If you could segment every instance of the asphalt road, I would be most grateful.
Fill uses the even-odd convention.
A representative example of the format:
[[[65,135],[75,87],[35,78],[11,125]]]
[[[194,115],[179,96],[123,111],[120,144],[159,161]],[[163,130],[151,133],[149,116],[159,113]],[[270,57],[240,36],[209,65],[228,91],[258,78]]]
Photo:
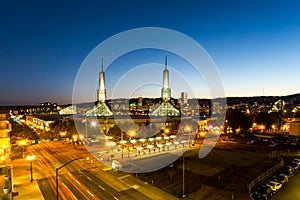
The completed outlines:
[[[28,151],[36,155],[36,159],[33,164],[34,166],[34,176],[38,178],[41,191],[46,200],[52,200],[56,198],[55,168],[59,167],[73,159],[80,157],[84,158],[83,159],[75,161],[59,170],[59,199],[64,199],[68,200],[73,199],[87,199],[122,200],[128,200],[141,199],[146,200],[150,198],[120,181],[119,177],[115,177],[108,173],[102,170],[97,170],[96,175],[91,169],[96,167],[96,161],[84,150],[75,149],[73,145],[67,144],[61,144],[61,142],[50,142],[31,146]]]

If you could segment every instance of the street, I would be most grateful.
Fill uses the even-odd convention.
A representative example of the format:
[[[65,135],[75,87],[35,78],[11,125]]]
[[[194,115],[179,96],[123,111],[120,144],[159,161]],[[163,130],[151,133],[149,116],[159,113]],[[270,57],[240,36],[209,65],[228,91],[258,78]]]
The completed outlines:
[[[37,156],[33,163],[33,179],[37,181],[43,195],[46,200],[51,200],[56,198],[55,168],[57,168],[72,160],[80,157],[82,158],[71,163],[62,168],[58,171],[59,177],[58,181],[59,185],[59,199],[63,199],[67,200],[72,199],[112,199],[116,200],[137,199],[152,199],[149,194],[145,195],[140,191],[147,191],[151,193],[151,189],[147,188],[147,190],[143,189],[143,185],[135,178],[125,174],[116,172],[104,171],[104,169],[108,167],[100,163],[89,154],[84,148],[84,146],[77,145],[77,148],[73,145],[56,141],[38,144],[30,146],[25,154]],[[165,199],[177,199],[161,191],[160,193],[156,193],[156,195],[162,195],[161,199],[165,195]],[[125,183],[127,179],[130,183]],[[151,186],[154,190],[158,190],[152,186]],[[145,187],[150,187],[146,185]]]

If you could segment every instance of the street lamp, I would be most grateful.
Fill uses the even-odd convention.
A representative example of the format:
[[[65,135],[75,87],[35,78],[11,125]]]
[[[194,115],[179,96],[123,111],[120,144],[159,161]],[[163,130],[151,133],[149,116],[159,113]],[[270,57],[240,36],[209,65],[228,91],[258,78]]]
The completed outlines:
[[[155,146],[153,145],[147,145],[146,149],[147,147],[149,150],[149,155],[151,153],[151,149]]]
[[[27,156],[26,158],[29,162],[30,160],[30,171],[31,177],[30,175],[31,179],[30,177],[30,182],[34,181],[33,180],[32,165],[32,161],[37,157],[34,155],[29,155],[31,156]]]
[[[155,145],[159,148],[159,153],[161,149],[162,146],[163,148],[163,144],[159,144]]]
[[[188,144],[189,142],[189,148],[191,145],[191,141],[190,137],[191,133],[191,127],[188,125],[187,125],[184,127],[184,131],[188,133],[188,142],[189,140]]]
[[[83,159],[81,157],[79,158],[77,158],[70,161],[66,163],[60,167],[59,167],[55,169],[56,171],[56,200],[60,199],[59,198],[58,187],[58,170],[64,167],[72,162],[76,160]]]
[[[169,147],[172,143],[171,142],[167,142],[165,145],[167,146],[167,150],[169,151]]]
[[[128,143],[127,142],[127,141],[122,139],[120,142],[121,146],[122,155],[122,159],[124,157],[123,153],[124,149],[124,144]],[[122,135],[123,135],[123,134],[122,133]],[[123,138],[123,137],[122,136],[122,138]]]
[[[184,154],[185,152],[183,152],[182,159],[183,157],[182,170],[183,183],[182,186],[182,197],[185,198],[185,158]],[[185,149],[183,150],[185,151]]]
[[[96,127],[97,125],[98,124],[94,121],[92,121],[91,124],[92,127]]]
[[[141,150],[145,149],[142,147],[137,147],[138,153],[140,155]]]

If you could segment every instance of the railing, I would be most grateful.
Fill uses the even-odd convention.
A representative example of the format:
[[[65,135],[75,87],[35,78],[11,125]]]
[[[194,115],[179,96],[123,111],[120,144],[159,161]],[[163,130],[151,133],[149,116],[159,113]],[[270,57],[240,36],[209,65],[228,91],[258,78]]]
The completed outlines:
[[[254,188],[260,184],[264,182],[274,174],[274,172],[275,172],[284,165],[284,163],[282,159],[280,162],[270,169],[255,179],[249,184],[247,185],[249,193],[249,195],[250,195],[253,189]]]

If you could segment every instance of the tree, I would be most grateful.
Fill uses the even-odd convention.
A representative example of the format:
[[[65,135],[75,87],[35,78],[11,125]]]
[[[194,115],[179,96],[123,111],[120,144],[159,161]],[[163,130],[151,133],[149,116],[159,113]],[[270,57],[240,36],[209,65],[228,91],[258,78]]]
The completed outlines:
[[[26,139],[33,140],[39,139],[39,137],[37,133],[35,132],[29,127],[25,125],[16,123],[17,122],[13,122],[12,125],[11,137],[14,138],[22,138]]]
[[[266,130],[270,130],[272,126],[275,122],[274,118],[272,118],[270,114],[267,112],[266,111],[258,113],[256,117],[255,116],[255,121],[257,124],[261,124],[265,126]]]
[[[236,129],[238,129],[246,131],[250,128],[251,128],[252,125],[250,117],[240,110],[238,109],[228,109],[226,116],[227,123],[226,126],[229,126],[232,128],[233,133],[236,133]],[[225,127],[225,128],[226,129],[228,127]]]
[[[109,136],[112,136],[114,139],[119,140],[121,137],[121,130],[118,125],[115,125],[111,128],[110,128],[108,132]]]

